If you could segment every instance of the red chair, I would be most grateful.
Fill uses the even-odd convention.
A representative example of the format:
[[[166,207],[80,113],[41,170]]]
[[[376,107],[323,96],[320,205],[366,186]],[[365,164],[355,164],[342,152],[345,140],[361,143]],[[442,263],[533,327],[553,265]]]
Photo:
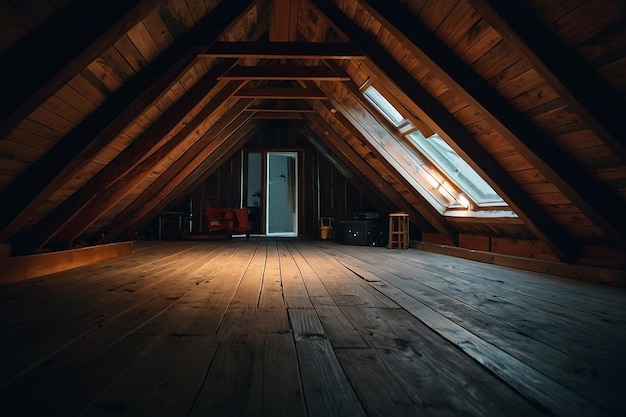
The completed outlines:
[[[232,226],[229,231],[230,234],[245,233],[247,242],[249,241],[251,226],[248,220],[248,209],[244,207],[245,208],[240,208],[232,209],[234,216],[234,220]]]
[[[207,228],[210,235],[216,232],[223,232],[228,233],[229,225],[229,220],[226,215],[227,209],[219,208],[213,208],[210,204],[206,204],[205,211],[207,219]]]

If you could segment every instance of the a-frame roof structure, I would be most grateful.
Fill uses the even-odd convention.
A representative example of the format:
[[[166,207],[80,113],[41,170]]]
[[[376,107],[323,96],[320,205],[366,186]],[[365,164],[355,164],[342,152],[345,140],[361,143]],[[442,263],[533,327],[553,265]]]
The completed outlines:
[[[148,0],[118,1],[28,0],[2,4],[0,151],[0,241],[35,252],[54,242],[70,242],[84,234],[101,235],[103,241],[112,241],[143,226],[191,188],[274,119],[292,122],[307,140],[339,165],[347,177],[363,182],[399,210],[405,211],[420,230],[438,233],[455,245],[461,232],[539,239],[560,261],[572,262],[601,253],[623,254],[626,237],[625,64],[626,4],[621,0],[542,1],[436,0],[396,1],[362,0]],[[517,217],[446,215],[425,198],[414,178],[416,159],[407,151],[408,143],[362,96],[363,85],[373,85],[387,93],[426,137],[436,131],[504,200]]]

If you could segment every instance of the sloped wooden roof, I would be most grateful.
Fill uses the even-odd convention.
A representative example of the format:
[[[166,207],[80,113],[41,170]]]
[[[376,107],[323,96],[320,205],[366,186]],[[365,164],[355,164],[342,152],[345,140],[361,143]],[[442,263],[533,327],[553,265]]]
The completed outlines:
[[[482,0],[418,0],[414,1],[298,0],[253,1],[171,0],[115,1],[28,0],[3,4],[0,13],[1,93],[0,138],[0,240],[35,251],[55,241],[71,241],[82,234],[102,231],[104,241],[113,241],[123,233],[140,228],[273,119],[291,120],[308,140],[366,180],[397,208],[408,212],[419,229],[438,232],[454,244],[460,233],[524,234],[538,238],[563,261],[574,262],[590,247],[623,252],[626,236],[626,154],[624,145],[626,76],[626,3],[619,0],[529,0],[511,3]],[[504,199],[520,219],[450,218],[436,211],[401,172],[412,167],[401,158],[406,145],[365,103],[358,89],[367,80],[389,91],[423,132],[438,132]]]

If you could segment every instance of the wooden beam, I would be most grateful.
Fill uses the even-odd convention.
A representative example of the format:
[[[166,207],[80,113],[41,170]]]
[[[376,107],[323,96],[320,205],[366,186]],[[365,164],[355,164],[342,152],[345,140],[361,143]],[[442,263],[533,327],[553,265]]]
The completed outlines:
[[[41,105],[57,91],[110,47],[131,28],[159,6],[159,2],[152,0],[117,0],[111,1],[95,0],[86,7],[81,3],[72,4],[64,10],[60,17],[27,37],[20,45],[4,54],[0,66],[0,97],[0,137],[6,136],[17,124]]]
[[[418,241],[412,241],[410,247],[416,249],[461,258],[484,263],[534,272],[590,282],[605,285],[626,288],[626,273],[622,270],[575,264],[570,264],[539,259],[528,258],[472,249],[468,249]]]
[[[99,190],[89,190],[96,195],[84,200],[84,204],[68,214],[69,207],[64,203],[59,206],[59,217],[66,213],[64,221],[54,223],[54,233],[39,233],[26,243],[37,242],[39,248],[52,239],[56,242],[68,243],[72,241],[111,209],[147,177],[152,174],[155,168],[175,150],[191,134],[208,118],[216,112],[229,98],[239,86],[239,82],[234,82],[218,92],[188,124],[161,146],[146,155],[132,155],[139,160],[134,167],[110,183],[105,185]],[[42,226],[44,230],[51,230],[43,221]],[[170,130],[162,130],[161,137],[165,134]],[[125,151],[119,157],[124,158]],[[84,193],[82,189],[76,193]],[[66,202],[72,199],[71,196]]]
[[[242,124],[252,117],[252,113],[243,111],[251,102],[247,100],[240,100],[221,118],[192,146],[182,155],[137,198],[117,216],[112,229],[106,233],[102,242],[107,243],[111,242],[124,231],[131,228],[150,210],[188,175]]]
[[[325,94],[316,88],[309,88],[287,87],[283,88],[277,87],[246,87],[241,89],[234,94],[234,97],[240,98],[257,99],[307,99],[322,100],[327,98]]]
[[[219,78],[226,80],[292,80],[349,81],[349,76],[346,80],[346,75],[337,74],[329,67],[325,65],[315,66],[277,65],[269,65],[243,66],[239,65],[232,68]]]
[[[176,177],[160,190],[158,199],[151,201],[150,205],[142,208],[140,212],[134,213],[137,220],[130,225],[131,226],[120,234],[126,236],[147,226],[158,214],[164,210],[177,199],[189,193],[191,188],[203,178],[209,175],[243,146],[258,130],[260,125],[250,119],[240,125],[235,123],[230,126],[228,131],[212,149],[207,157],[201,160],[190,173],[182,177]]]
[[[383,138],[377,136],[378,132],[374,134],[363,126],[369,123],[364,123],[353,115],[350,109],[337,99],[333,98],[328,106],[328,110],[335,109],[334,117],[356,137],[365,143],[369,144],[372,154],[385,165],[388,171],[392,173],[396,181],[404,187],[406,191],[413,199],[413,206],[417,200],[421,203],[413,208],[442,234],[452,242],[458,243],[458,232],[448,223],[446,219],[426,198],[417,188],[421,186],[409,171],[413,163],[404,158],[408,153],[397,138],[389,133]],[[324,90],[330,96],[331,90]],[[397,160],[398,156],[403,157],[401,161]]]
[[[297,42],[215,42],[207,48],[197,56],[200,58],[206,57],[213,58],[242,58],[265,59],[351,59],[361,60],[366,58],[361,51],[351,43]]]
[[[295,114],[308,113],[316,113],[316,111],[312,109],[286,109],[270,108],[254,107],[250,107],[245,110],[248,111],[258,113],[267,113],[265,114],[274,113],[286,114],[289,113]]]
[[[302,115],[297,112],[281,112],[273,111],[267,112],[261,111],[254,114],[254,119],[261,120],[302,120]]]
[[[462,125],[377,43],[333,5],[326,1],[314,0],[315,5],[322,7],[321,11],[331,23],[336,24],[337,28],[359,44],[367,54],[370,61],[369,67],[377,78],[392,88],[397,88],[398,93],[404,94],[422,109],[422,113],[416,116],[432,125],[462,157],[476,169],[526,223],[533,233],[542,240],[563,260],[572,261],[578,257],[577,248],[573,241],[562,228],[553,222],[510,176],[488,153],[477,144],[474,138]]]
[[[367,160],[361,155],[318,114],[308,114],[304,116],[309,123],[310,128],[316,133],[316,135],[324,140],[326,144],[338,154],[344,156],[344,161],[354,167],[355,170],[366,176],[371,183],[373,185],[400,210],[407,212],[415,225],[422,231],[429,231],[436,227],[430,219],[408,202],[401,192],[393,187],[385,177],[372,166],[371,160]],[[350,123],[342,118],[337,118],[338,122],[350,131],[351,129]],[[381,162],[386,162],[383,158],[373,155],[371,156]],[[386,166],[390,172],[394,172],[393,168]],[[367,139],[361,138],[363,143],[367,143]]]
[[[197,186],[229,160],[236,153],[255,135],[261,130],[262,124],[249,119],[234,132],[207,158],[190,174],[163,199],[132,228],[130,232],[143,228],[162,211],[178,199],[192,192]]]
[[[299,0],[275,0],[270,3],[271,11],[269,26],[269,40],[272,42],[293,42],[297,40],[298,11],[299,7]]]
[[[415,213],[412,207],[403,199],[401,195],[382,178],[380,174],[369,165],[317,114],[311,114],[304,123],[293,123],[296,127],[311,144],[338,169],[340,173],[358,189],[361,193],[374,201],[379,200],[391,210],[404,210],[408,213],[412,213],[416,226],[422,230],[430,231],[434,229],[419,213]]]
[[[624,137],[626,130],[626,106],[610,89],[583,61],[580,57],[571,52],[571,48],[561,42],[549,28],[524,4],[517,2],[505,5],[501,2],[486,0],[468,0],[473,8],[519,53],[530,62],[532,66],[551,86],[559,95],[591,128],[602,141],[624,162],[626,161],[626,149]]]
[[[18,256],[0,259],[0,270],[2,270],[2,274],[0,274],[0,284],[4,284],[26,280],[87,265],[109,259],[131,255],[133,251],[134,242],[123,242],[104,245],[94,246],[70,250],[23,256]]]
[[[0,205],[0,242],[5,241],[16,233],[41,204],[68,181],[103,148],[162,94],[180,75],[195,58],[197,52],[189,48],[189,44],[197,44],[199,40],[212,41],[239,16],[246,13],[251,6],[249,1],[222,2],[215,9],[135,77],[123,86],[106,102],[89,116],[42,157],[23,173],[0,194],[0,200],[7,203]]]
[[[305,113],[305,112],[312,113],[317,112],[311,108],[305,101],[289,100],[282,101],[280,100],[270,100],[254,106],[251,106],[246,109],[247,111],[262,112],[286,112]]]
[[[42,248],[48,241],[71,222],[73,226],[87,222],[87,225],[109,209],[109,205],[103,202],[102,194],[110,194],[115,184],[121,180],[125,185],[126,189],[136,182],[128,179],[148,175],[156,164],[177,146],[223,103],[242,84],[235,82],[221,90],[204,108],[173,137],[160,147],[158,145],[165,134],[169,132],[184,119],[187,115],[218,83],[217,76],[225,71],[232,61],[218,66],[208,73],[164,113],[142,134],[137,138],[112,161],[91,178],[88,182],[40,220],[26,232],[16,237],[14,244],[23,253],[27,253],[38,248]],[[96,205],[96,209],[82,211],[92,200]]]
[[[360,3],[418,59],[423,62],[451,89],[484,115],[486,120],[528,161],[551,183],[614,241],[620,243],[626,242],[626,206],[617,193],[591,175],[582,164],[560,149],[552,139],[538,129],[508,101],[503,98],[490,84],[481,78],[423,24],[416,19],[411,19],[407,10],[395,3],[378,0],[361,0]],[[328,4],[327,0],[315,0],[314,3]]]

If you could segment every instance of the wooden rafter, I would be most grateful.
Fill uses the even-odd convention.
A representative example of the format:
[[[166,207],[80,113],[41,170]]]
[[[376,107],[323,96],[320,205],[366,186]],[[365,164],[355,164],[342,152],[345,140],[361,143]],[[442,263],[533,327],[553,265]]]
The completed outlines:
[[[159,6],[158,2],[153,0],[109,1],[98,0],[90,3],[88,8],[78,3],[64,12],[61,17],[42,30],[32,35],[18,48],[3,56],[0,65],[1,78],[0,83],[0,137],[3,137],[23,119],[110,47],[131,28]]]
[[[414,224],[422,231],[431,231],[435,230],[431,224],[410,204],[405,200],[401,193],[396,190],[365,160],[318,114],[308,114],[304,116],[307,122],[307,126],[316,137],[311,136],[304,130],[309,141],[313,141],[317,138],[335,154],[339,156],[342,162],[348,166],[352,171],[357,172],[368,180],[370,185],[374,188],[397,209],[402,210],[410,214],[410,217]]]
[[[452,89],[474,107],[480,110],[490,124],[527,160],[536,168],[575,205],[613,240],[622,243],[626,240],[626,220],[623,215],[626,209],[622,200],[612,191],[585,170],[580,163],[561,151],[552,139],[536,128],[509,102],[499,95],[490,84],[481,78],[446,46],[441,40],[416,19],[408,19],[408,11],[394,3],[376,0],[360,1],[360,3],[382,23],[397,39]],[[314,0],[315,3],[328,4],[326,0]]]
[[[133,224],[132,226],[121,234],[125,237],[134,231],[140,230],[146,226],[161,212],[178,199],[190,193],[192,189],[200,183],[204,177],[205,179],[229,159],[260,129],[260,125],[253,121],[249,120],[240,126],[231,134],[206,158],[188,175],[179,182],[175,181],[164,188],[169,189],[169,193],[160,200],[157,201],[155,205]]]
[[[626,130],[626,108],[623,101],[610,92],[609,88],[576,56],[564,45],[556,37],[523,3],[515,2],[508,4],[496,1],[484,0],[469,0],[469,2],[489,24],[521,54],[527,59],[542,77],[546,79],[563,100],[587,123],[596,134],[622,161],[626,161],[626,147],[624,137]]]
[[[201,40],[209,42],[214,39],[234,21],[251,7],[250,2],[234,1],[220,4],[206,17],[135,77],[119,90],[105,103],[68,134],[51,150],[30,167],[2,192],[0,200],[7,202],[0,207],[0,241],[5,241],[19,230],[39,205],[69,180],[106,145],[163,93],[180,75],[195,58],[197,51],[189,48],[189,44],[197,44]]]
[[[577,258],[578,250],[562,228],[552,221],[539,207],[482,148],[477,145],[472,135],[434,98],[382,48],[361,29],[344,15],[333,5],[326,1],[314,0],[315,4],[328,19],[362,48],[371,62],[371,69],[376,77],[398,87],[400,91],[420,106],[424,113],[416,115],[434,126],[437,131],[446,138],[456,151],[462,155],[500,194],[520,217],[525,220],[528,227],[541,239],[563,260],[572,261]]]
[[[205,95],[217,85],[217,76],[225,71],[231,63],[226,62],[208,73],[145,131],[142,135],[137,138],[110,163],[101,170],[84,185],[39,221],[26,233],[19,236],[14,243],[22,251],[29,252],[34,249],[43,247],[52,237],[77,216],[83,221],[88,217],[93,217],[93,213],[80,213],[91,200],[98,200],[97,206],[103,208],[101,192],[125,176],[127,172],[133,170],[147,154],[151,159],[156,154],[161,154],[163,158],[203,121],[229,96],[222,93],[230,88],[223,89],[216,95],[217,99],[213,98],[193,120],[186,124],[184,128],[163,145],[157,148],[164,134],[172,130]],[[235,83],[230,89],[230,93],[234,92],[241,83]],[[138,171],[145,172],[145,168]],[[99,209],[100,213],[105,212]]]
[[[302,42],[276,42],[272,43],[254,42],[215,42],[199,54],[198,57],[229,58],[279,59],[364,59],[363,53],[354,45],[350,43],[332,43],[316,42],[312,43]]]
[[[137,185],[152,173],[156,167],[208,118],[216,112],[230,97],[239,86],[239,82],[233,82],[221,90],[204,106],[202,110],[175,135],[153,151],[141,154],[136,152],[122,152],[117,158],[137,160],[134,167],[122,175],[118,174],[115,180],[111,179],[108,184],[103,184],[101,189],[79,190],[76,194],[84,195],[84,204],[70,212],[66,204],[71,198],[58,207],[59,213],[65,213],[66,220],[60,224],[55,223],[56,229],[54,233],[39,233],[27,242],[37,242],[39,248],[52,238],[57,242],[71,242],[127,195]],[[191,103],[180,103],[187,101],[184,96],[171,108],[172,112],[165,112],[159,120],[182,119],[186,115],[185,108],[192,107]],[[162,129],[158,140],[153,141],[157,144],[169,130]],[[43,230],[49,230],[50,226],[46,226],[46,217],[40,222]],[[134,141],[144,141],[144,134]],[[87,196],[91,193],[93,197],[87,200]],[[100,172],[106,171],[107,166]],[[174,118],[171,113],[176,113]],[[93,178],[98,178],[99,173]],[[71,214],[71,219],[66,218]],[[212,74],[213,80],[216,75]],[[149,131],[152,135],[157,134]]]
[[[103,241],[108,243],[112,241],[124,231],[131,228],[167,195],[189,174],[241,125],[251,118],[253,113],[243,111],[250,104],[250,100],[240,100],[222,117],[192,146],[180,157],[127,207],[117,216],[114,227],[106,234]]]
[[[324,140],[318,133],[314,132],[311,126],[305,122],[297,122],[292,125],[311,143],[313,147],[337,169],[345,179],[357,188],[361,194],[382,207],[387,207],[388,211],[392,211],[396,209],[383,192],[376,187],[372,187],[373,183],[368,181],[364,174],[356,168],[354,164],[347,160],[347,156],[339,154],[328,142],[330,141],[334,143],[333,139]],[[316,126],[321,129],[324,126]],[[390,186],[388,190],[392,191]]]
[[[330,90],[323,90],[328,94],[331,105],[327,108],[338,110],[332,115],[356,137],[360,139],[363,143],[368,143],[372,153],[385,165],[388,171],[392,172],[397,182],[403,186],[408,194],[416,201],[422,202],[415,208],[427,222],[431,224],[440,233],[452,242],[458,242],[458,233],[447,221],[444,216],[435,209],[415,187],[419,185],[407,174],[407,167],[397,161],[393,155],[400,155],[406,151],[396,139],[386,140],[384,144],[380,142],[367,130],[360,123],[344,105],[345,104],[334,98],[330,98],[332,95]]]

